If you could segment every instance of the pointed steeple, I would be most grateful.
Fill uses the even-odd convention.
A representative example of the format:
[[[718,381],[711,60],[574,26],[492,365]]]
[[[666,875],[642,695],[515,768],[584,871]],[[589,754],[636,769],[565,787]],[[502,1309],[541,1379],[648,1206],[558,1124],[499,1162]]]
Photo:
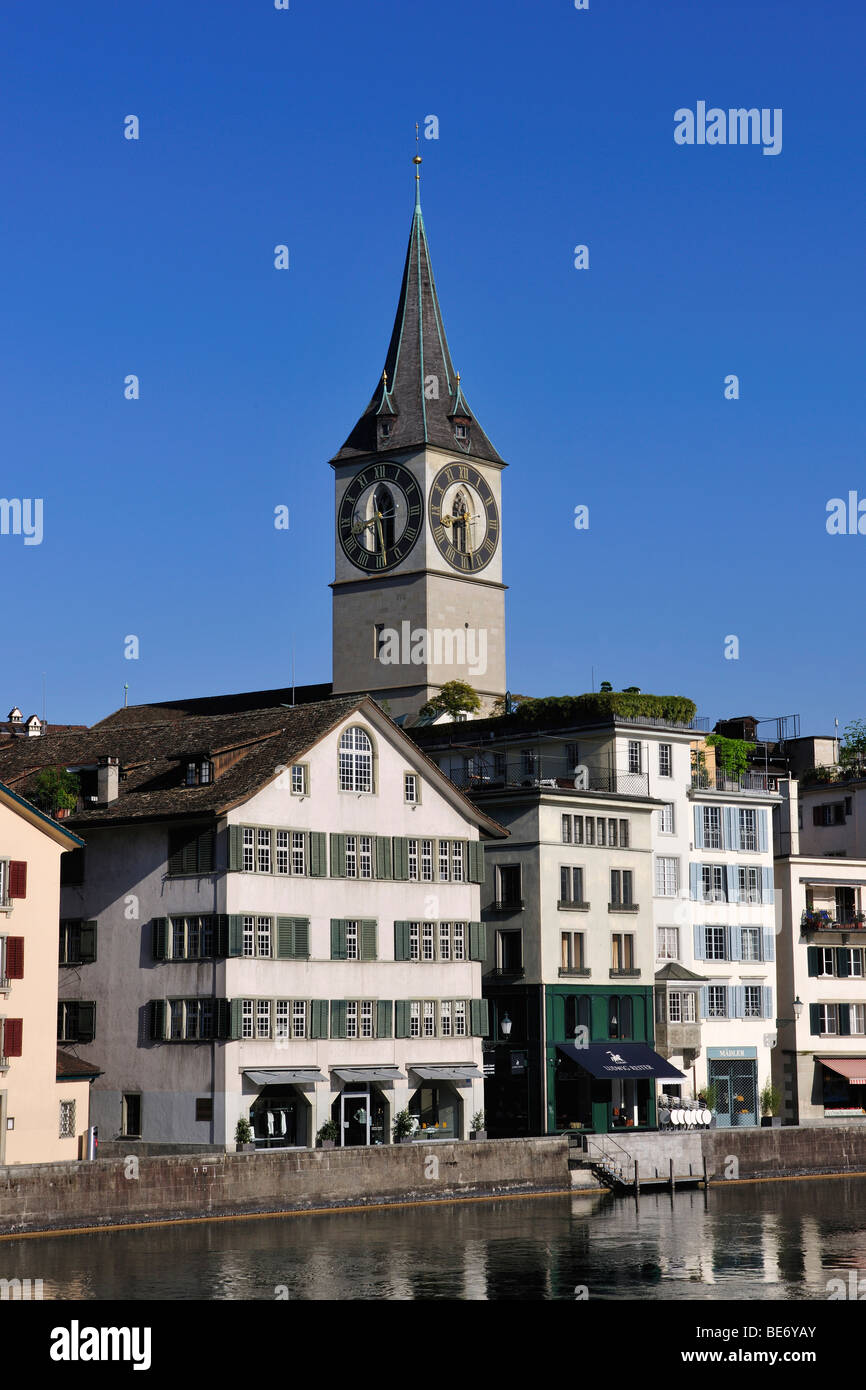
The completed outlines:
[[[456,454],[462,453],[499,464],[504,463],[469,409],[450,355],[436,289],[420,201],[420,155],[415,155],[415,203],[396,316],[383,372],[366,409],[331,462],[343,462],[402,449],[432,445]]]

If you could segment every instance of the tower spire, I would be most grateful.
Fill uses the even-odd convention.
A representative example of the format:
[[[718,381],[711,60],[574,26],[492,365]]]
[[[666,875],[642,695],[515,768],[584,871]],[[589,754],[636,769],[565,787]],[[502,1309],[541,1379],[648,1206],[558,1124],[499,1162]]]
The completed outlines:
[[[420,212],[420,166],[422,162],[422,158],[419,152],[419,123],[415,122],[416,138],[416,153],[413,159],[413,163],[415,167],[415,209]]]

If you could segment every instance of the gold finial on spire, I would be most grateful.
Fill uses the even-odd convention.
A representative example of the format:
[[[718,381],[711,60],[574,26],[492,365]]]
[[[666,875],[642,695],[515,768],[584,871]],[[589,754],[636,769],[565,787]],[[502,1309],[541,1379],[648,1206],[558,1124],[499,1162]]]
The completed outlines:
[[[460,383],[461,379],[461,375],[459,371],[457,371],[456,374],[456,379],[458,384]]]
[[[383,368],[382,378],[385,390],[387,391],[387,380],[388,382],[387,374],[387,370]]]

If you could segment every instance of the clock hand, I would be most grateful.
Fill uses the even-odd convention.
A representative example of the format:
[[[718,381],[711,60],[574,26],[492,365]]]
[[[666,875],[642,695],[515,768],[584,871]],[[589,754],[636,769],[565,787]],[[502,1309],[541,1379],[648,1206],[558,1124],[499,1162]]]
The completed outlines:
[[[381,523],[381,514],[377,512],[375,520],[377,528],[381,552],[384,556],[386,547],[385,549],[383,530]]]

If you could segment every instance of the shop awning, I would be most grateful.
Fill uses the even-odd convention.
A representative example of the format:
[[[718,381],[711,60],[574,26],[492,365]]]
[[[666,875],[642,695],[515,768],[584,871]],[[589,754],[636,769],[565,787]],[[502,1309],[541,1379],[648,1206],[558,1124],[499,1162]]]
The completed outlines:
[[[404,1076],[396,1066],[384,1064],[377,1066],[332,1068],[333,1074],[344,1082],[386,1082],[404,1080]]]
[[[305,1068],[293,1068],[256,1071],[246,1070],[243,1074],[254,1084],[262,1086],[284,1084],[311,1084],[324,1081],[325,1077],[315,1066]]]
[[[557,1050],[584,1069],[597,1079],[627,1079],[652,1078],[681,1081],[687,1079],[685,1075],[645,1044],[632,1042],[614,1043],[593,1043],[581,1049],[572,1044],[559,1044]]]
[[[410,1068],[421,1080],[464,1082],[483,1079],[482,1074],[473,1062],[463,1064],[410,1064]]]
[[[866,1058],[819,1058],[818,1060],[826,1067],[847,1078],[851,1084],[860,1085],[866,1085]]]

